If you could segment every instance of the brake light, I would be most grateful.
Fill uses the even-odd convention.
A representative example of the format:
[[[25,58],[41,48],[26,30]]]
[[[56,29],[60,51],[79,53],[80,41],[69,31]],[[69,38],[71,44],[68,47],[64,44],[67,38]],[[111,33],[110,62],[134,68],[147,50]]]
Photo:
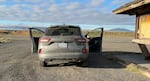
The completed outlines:
[[[39,42],[50,42],[51,39],[49,38],[41,38],[40,37]]]
[[[83,54],[87,54],[87,49],[85,48],[82,49]]]
[[[38,52],[40,55],[42,53],[42,49],[39,49]]]
[[[86,43],[86,39],[82,38],[76,38],[75,40],[77,41],[75,42]]]

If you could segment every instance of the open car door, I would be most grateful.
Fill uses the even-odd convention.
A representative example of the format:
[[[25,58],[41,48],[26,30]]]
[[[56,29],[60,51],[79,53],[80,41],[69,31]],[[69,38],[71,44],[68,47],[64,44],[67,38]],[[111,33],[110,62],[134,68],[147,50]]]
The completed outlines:
[[[43,36],[45,32],[40,29],[36,28],[29,28],[29,30],[31,41],[31,53],[37,53],[38,49],[38,42],[40,37]]]
[[[85,35],[89,40],[89,52],[92,53],[100,54],[102,51],[102,44],[103,32],[103,28],[97,28],[95,29],[90,31]]]

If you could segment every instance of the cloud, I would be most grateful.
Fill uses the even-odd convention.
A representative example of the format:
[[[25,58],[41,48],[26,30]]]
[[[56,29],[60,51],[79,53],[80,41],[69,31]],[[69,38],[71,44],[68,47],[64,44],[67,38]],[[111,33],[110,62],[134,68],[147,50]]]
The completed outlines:
[[[0,2],[6,1],[4,0],[0,0]]]
[[[11,0],[14,2],[27,2],[36,3],[44,1],[42,0]],[[54,2],[56,0],[47,0],[47,2]]]
[[[57,1],[55,0],[21,0],[12,0],[16,3],[15,4],[9,5],[6,4],[0,5],[0,19],[3,20],[14,20],[27,21],[46,22],[51,23],[49,22],[59,23],[63,23],[70,24],[68,23],[79,24],[98,24],[96,25],[105,24],[134,24],[134,17],[119,15],[115,15],[111,13],[111,8],[109,13],[108,11],[109,11],[108,5],[104,6],[101,7],[103,8],[96,7],[100,5],[105,1],[103,0],[91,0],[91,2],[87,2],[86,4],[80,3],[82,2],[78,1],[67,2],[71,0],[62,0],[62,3],[55,2]],[[113,5],[118,4],[117,1],[118,0],[116,0],[110,3]],[[33,3],[34,4],[29,4],[29,3]],[[105,11],[103,10],[107,10],[107,12]],[[25,3],[26,2],[28,3]],[[99,10],[100,9],[102,10]]]
[[[94,7],[98,6],[104,2],[104,0],[91,0],[91,6],[95,6]]]
[[[117,5],[120,6],[131,1],[134,1],[132,0],[112,0],[111,4],[113,5]]]
[[[82,5],[78,2],[74,2],[66,6],[66,9],[71,10],[77,9],[81,9],[82,7]]]

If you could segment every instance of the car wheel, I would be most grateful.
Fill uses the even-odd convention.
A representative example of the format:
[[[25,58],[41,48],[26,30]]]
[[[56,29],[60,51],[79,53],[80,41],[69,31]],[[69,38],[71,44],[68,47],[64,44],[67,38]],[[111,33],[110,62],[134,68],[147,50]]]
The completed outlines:
[[[33,44],[31,44],[31,54],[33,54]]]
[[[40,61],[40,66],[43,67],[47,67],[47,63],[44,61]]]
[[[31,44],[31,54],[35,54],[36,53],[35,50],[36,50],[32,42]]]
[[[82,61],[78,63],[78,66],[81,67],[88,67],[88,62],[86,61]]]

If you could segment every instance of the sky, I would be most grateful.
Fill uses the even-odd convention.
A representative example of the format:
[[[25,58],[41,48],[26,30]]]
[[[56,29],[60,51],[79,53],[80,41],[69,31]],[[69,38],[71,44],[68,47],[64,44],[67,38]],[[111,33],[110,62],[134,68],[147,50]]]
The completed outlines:
[[[135,23],[135,16],[121,15],[117,15],[112,13],[112,9],[113,10],[123,5],[124,4],[129,2],[133,0],[0,0],[0,25],[20,25],[24,24],[33,26],[36,25],[43,26],[47,26],[53,24],[76,24],[88,25],[89,27],[94,26],[106,26],[113,27],[117,26],[121,27],[125,26],[129,29],[133,29],[133,27]]]

